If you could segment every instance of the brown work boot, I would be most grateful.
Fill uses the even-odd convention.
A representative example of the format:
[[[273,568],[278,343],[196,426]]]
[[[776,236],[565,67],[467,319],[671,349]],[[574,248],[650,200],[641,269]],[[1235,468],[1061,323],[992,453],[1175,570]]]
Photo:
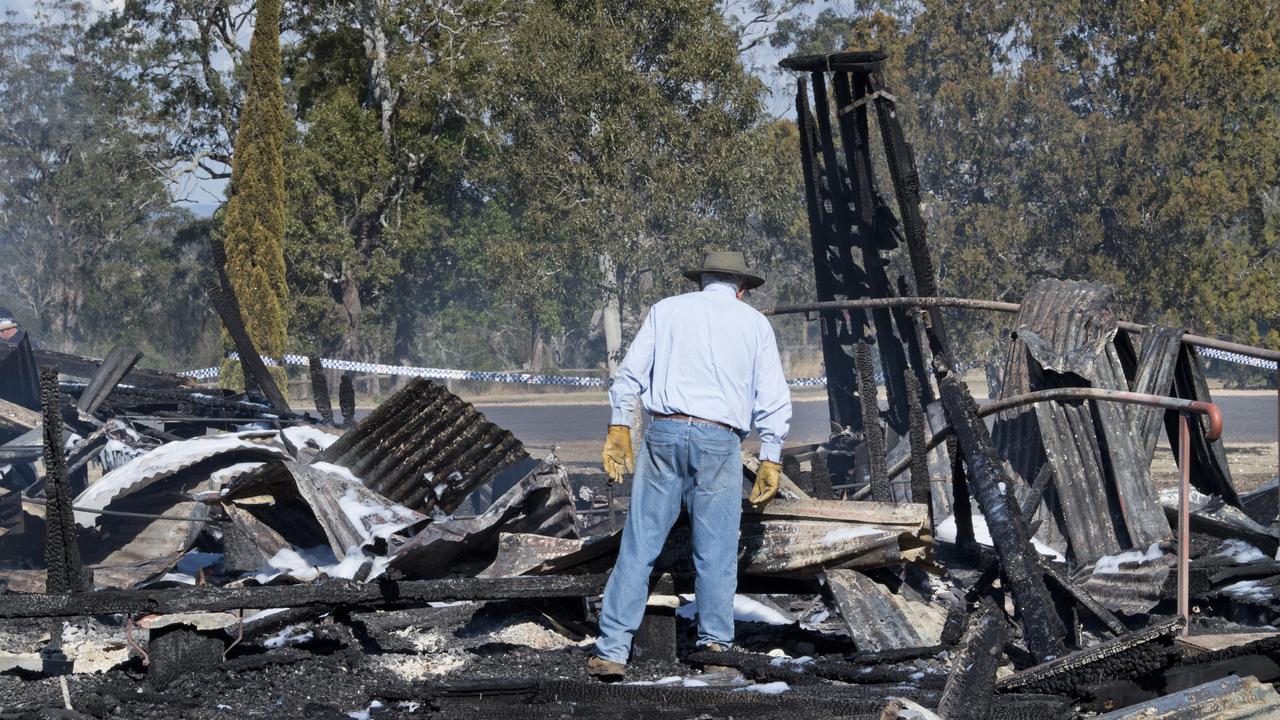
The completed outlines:
[[[702,666],[703,673],[717,673],[736,672],[736,668],[726,666],[706,664]],[[729,647],[723,645],[718,643],[708,643],[699,647],[698,649],[717,653],[729,651]]]
[[[626,667],[624,664],[611,661],[592,655],[588,660],[586,668],[588,673],[600,680],[608,682],[619,680],[624,676]]]

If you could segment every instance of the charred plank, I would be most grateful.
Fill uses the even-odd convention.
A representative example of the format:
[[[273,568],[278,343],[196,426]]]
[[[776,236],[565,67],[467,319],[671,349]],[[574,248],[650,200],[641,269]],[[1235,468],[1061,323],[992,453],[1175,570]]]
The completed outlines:
[[[426,581],[388,581],[366,584],[344,581],[328,581],[301,585],[224,588],[203,587],[155,590],[129,590],[40,594],[0,594],[0,618],[71,617],[131,613],[215,612],[248,609],[307,607],[408,607],[439,601],[482,600],[594,596],[603,591],[606,575],[576,575],[503,578],[444,578]]]
[[[1025,636],[1029,650],[1042,660],[1061,655],[1064,630],[1053,608],[1027,525],[1019,509],[1013,506],[1013,483],[994,451],[986,426],[977,416],[976,406],[966,386],[953,375],[945,375],[940,382],[943,403],[968,469],[974,492],[987,523],[1013,598],[1022,617]]]
[[[58,385],[58,371],[56,367],[44,367],[41,372],[41,396],[43,408],[43,444],[46,473],[46,528],[45,559],[47,572],[46,587],[49,592],[61,593],[86,591],[88,586],[82,564],[77,540],[63,439],[63,423],[61,413],[61,395]]]

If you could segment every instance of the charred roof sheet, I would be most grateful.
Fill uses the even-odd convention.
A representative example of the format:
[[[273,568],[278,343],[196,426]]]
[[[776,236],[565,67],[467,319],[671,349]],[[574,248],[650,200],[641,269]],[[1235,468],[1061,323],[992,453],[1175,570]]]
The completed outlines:
[[[475,489],[505,469],[529,457],[521,442],[506,430],[487,420],[474,406],[429,380],[418,378],[409,383],[326,449],[316,460],[343,466],[363,481],[367,487],[411,509],[426,513],[437,507],[450,514]]]
[[[1121,404],[1103,402],[1053,401],[1008,411],[997,418],[994,441],[1021,479],[1034,478],[1045,463],[1051,465],[1055,481],[1044,499],[1057,521],[1057,528],[1045,523],[1046,541],[1060,546],[1064,537],[1077,563],[1086,563],[1124,550],[1169,540],[1171,533],[1149,477],[1149,461],[1133,415]],[[1055,387],[1095,387],[1118,390],[1130,390],[1115,342],[1118,324],[1110,308],[1113,293],[1108,286],[1089,282],[1045,280],[1035,283],[1024,302],[1007,359],[1002,398]]]

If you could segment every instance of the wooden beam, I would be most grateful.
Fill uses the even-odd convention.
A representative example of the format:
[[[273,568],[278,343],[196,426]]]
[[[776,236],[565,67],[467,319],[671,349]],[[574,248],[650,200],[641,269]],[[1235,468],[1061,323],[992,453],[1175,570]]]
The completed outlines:
[[[228,588],[199,587],[174,589],[105,591],[61,594],[0,594],[0,618],[36,618],[148,613],[217,612],[244,609],[311,607],[368,607],[421,605],[428,602],[595,596],[603,591],[607,575],[574,575],[503,578],[447,578],[424,581],[384,581],[365,584],[341,580],[331,580],[309,584]]]

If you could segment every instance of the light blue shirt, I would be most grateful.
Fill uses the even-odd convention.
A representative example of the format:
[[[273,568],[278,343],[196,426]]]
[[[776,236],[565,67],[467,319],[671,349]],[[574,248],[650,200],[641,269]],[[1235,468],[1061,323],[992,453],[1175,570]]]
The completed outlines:
[[[728,424],[745,437],[753,423],[761,439],[760,459],[778,462],[792,414],[790,395],[779,357],[774,331],[765,316],[736,297],[736,287],[727,283],[711,283],[704,290],[667,298],[653,305],[629,349],[611,386],[612,424],[630,426],[636,397],[640,396],[644,409],[655,414],[681,414]]]

